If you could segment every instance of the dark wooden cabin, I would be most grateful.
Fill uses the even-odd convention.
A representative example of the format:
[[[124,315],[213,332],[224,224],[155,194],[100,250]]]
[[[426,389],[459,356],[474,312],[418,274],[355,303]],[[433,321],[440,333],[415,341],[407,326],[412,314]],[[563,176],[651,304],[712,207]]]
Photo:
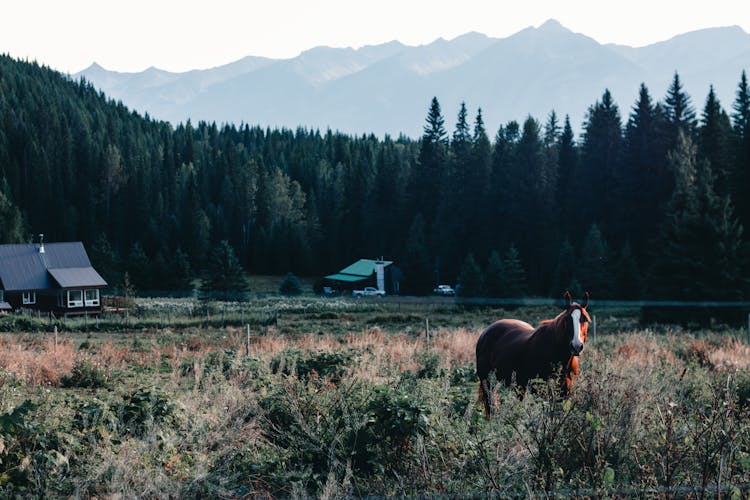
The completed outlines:
[[[42,244],[16,244],[0,245],[0,302],[6,302],[13,310],[26,309],[53,313],[57,315],[98,314],[102,311],[101,289],[108,285],[92,266],[82,242],[61,242]]]

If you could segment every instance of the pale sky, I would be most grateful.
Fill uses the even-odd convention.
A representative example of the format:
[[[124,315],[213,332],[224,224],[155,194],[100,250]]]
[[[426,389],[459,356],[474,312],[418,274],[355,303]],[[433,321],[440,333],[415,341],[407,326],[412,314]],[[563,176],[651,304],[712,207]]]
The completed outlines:
[[[494,37],[504,37],[530,26],[538,26],[548,19],[554,18],[573,31],[585,34],[600,42],[640,46],[668,39],[678,34],[702,28],[736,25],[750,33],[750,0],[713,0],[709,2],[687,2],[683,0],[416,0],[369,0],[264,0],[260,1],[216,0],[3,0],[0,9],[0,51],[15,58],[34,60],[63,72],[75,73],[95,62],[110,70],[133,72],[153,66],[170,71],[203,69],[228,63],[249,55],[282,58],[294,57],[304,50],[321,45],[356,48],[398,40],[408,45],[427,44],[440,37],[450,39],[470,31],[476,31]]]

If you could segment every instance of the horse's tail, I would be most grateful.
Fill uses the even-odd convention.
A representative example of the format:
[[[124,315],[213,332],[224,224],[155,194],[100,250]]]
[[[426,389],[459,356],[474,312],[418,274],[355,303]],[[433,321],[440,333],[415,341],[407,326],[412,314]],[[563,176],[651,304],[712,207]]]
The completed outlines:
[[[491,402],[490,398],[493,397],[489,391],[489,383],[487,379],[480,379],[478,389],[478,398],[477,403],[482,402],[484,406],[485,412],[485,417],[489,420],[491,416]]]

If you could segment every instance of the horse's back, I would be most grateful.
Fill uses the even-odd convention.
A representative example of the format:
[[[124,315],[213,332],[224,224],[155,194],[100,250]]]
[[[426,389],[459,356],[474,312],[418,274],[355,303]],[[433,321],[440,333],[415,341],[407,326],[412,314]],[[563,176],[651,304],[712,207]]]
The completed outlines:
[[[503,319],[497,321],[488,327],[479,337],[476,347],[477,373],[480,379],[486,378],[490,371],[502,365],[506,365],[510,369],[513,360],[517,360],[523,354],[523,350],[535,328],[523,321],[514,319]]]

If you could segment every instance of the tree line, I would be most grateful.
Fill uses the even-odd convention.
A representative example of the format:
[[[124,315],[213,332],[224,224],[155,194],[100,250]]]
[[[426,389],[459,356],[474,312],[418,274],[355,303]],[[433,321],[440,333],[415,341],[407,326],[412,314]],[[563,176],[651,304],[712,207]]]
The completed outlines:
[[[740,77],[734,103],[725,111],[711,87],[699,113],[676,73],[662,100],[655,100],[644,84],[633,106],[623,112],[607,89],[589,108],[577,137],[568,118],[552,112],[542,121],[529,115],[522,123],[510,120],[492,134],[486,129],[480,108],[471,117],[465,103],[458,108],[455,130],[449,132],[437,97],[429,103],[422,138],[355,136],[333,131],[274,129],[246,124],[184,123],[174,126],[134,112],[96,91],[88,81],[76,81],[35,63],[0,58],[0,242],[30,242],[32,234],[44,233],[46,241],[83,240],[96,267],[113,287],[130,286],[140,290],[189,289],[195,278],[237,274],[239,267],[254,274],[325,276],[362,257],[394,260],[403,273],[401,286],[404,293],[427,293],[438,283],[460,283],[463,294],[496,296],[559,295],[562,289],[589,290],[598,298],[734,299],[748,297],[748,237],[742,230],[750,224],[750,92],[744,71]]]

